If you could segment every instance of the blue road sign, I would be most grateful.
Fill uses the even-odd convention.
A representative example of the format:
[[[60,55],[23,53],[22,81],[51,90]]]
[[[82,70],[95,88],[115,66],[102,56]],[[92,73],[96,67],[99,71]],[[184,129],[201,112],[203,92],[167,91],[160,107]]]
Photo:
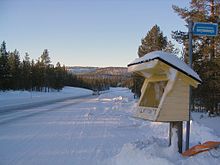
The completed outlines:
[[[218,24],[216,23],[209,23],[199,22],[195,22],[193,28],[193,34],[196,35],[212,36],[214,36],[218,35]]]

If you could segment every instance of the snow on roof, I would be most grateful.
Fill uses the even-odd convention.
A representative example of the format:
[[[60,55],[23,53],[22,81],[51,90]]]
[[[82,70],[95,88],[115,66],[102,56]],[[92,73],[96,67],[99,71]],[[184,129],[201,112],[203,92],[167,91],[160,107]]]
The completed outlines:
[[[168,53],[161,51],[153,51],[140,58],[137,58],[129,64],[128,63],[128,67],[130,66],[139,64],[143,63],[156,59],[158,59],[169,65],[183,73],[188,76],[192,78],[201,83],[202,81],[197,73],[192,69],[184,62],[174,55],[170,53]]]

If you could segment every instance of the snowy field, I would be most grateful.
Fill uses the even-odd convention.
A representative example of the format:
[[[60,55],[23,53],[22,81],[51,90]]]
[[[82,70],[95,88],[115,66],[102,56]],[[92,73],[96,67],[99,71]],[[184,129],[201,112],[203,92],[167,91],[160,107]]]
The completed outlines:
[[[94,96],[64,100],[53,104],[16,111],[7,112],[2,113],[0,117],[0,165],[40,165],[44,164],[49,165],[135,165],[177,165],[205,165],[209,164],[216,165],[220,165],[220,158],[215,158],[208,152],[202,153],[190,158],[185,158],[178,154],[174,146],[168,147],[168,129],[169,125],[165,123],[157,123],[136,119],[132,117],[135,109],[136,102],[133,98],[133,94],[126,88],[113,88],[99,96]],[[220,141],[220,133],[219,128],[220,122],[220,118],[209,118],[205,115],[202,116],[198,113],[193,113],[192,129],[190,142],[190,146],[209,140],[213,140]]]

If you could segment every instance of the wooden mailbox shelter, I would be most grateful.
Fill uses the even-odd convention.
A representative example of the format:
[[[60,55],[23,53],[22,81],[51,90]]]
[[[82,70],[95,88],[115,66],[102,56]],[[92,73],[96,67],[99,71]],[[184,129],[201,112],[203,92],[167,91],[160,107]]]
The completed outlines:
[[[141,96],[138,105],[138,109],[135,116],[145,119],[153,121],[165,122],[184,121],[189,121],[189,89],[190,85],[196,88],[201,82],[201,80],[197,73],[193,71],[190,67],[173,54],[167,53],[160,51],[156,51],[149,53],[142,57],[134,60],[133,62],[128,65],[128,71],[139,74],[145,78],[141,91]]]

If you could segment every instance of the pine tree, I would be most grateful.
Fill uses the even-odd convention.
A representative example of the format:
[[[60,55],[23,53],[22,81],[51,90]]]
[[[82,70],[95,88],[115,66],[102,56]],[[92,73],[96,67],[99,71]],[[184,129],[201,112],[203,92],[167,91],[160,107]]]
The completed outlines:
[[[55,81],[54,85],[56,85],[53,87],[59,91],[61,88],[62,90],[64,80],[63,82],[63,70],[60,63],[59,62],[56,64],[55,71],[55,78],[54,83]]]
[[[179,53],[179,49],[175,47],[175,45],[170,41],[168,41],[166,46],[163,50],[163,51],[174,54],[175,55],[177,55]]]
[[[139,57],[141,57],[150,52],[156,50],[161,50],[165,48],[167,43],[167,41],[166,37],[164,37],[162,32],[160,30],[159,26],[156,25],[151,28],[151,29],[147,34],[145,38],[141,40],[141,44],[138,49],[138,53]]]
[[[46,49],[44,49],[43,53],[40,58],[40,62],[44,64],[45,65],[49,65],[51,63],[49,55],[49,51]]]
[[[178,53],[178,49],[174,47],[174,43],[173,45],[172,42],[167,40],[167,37],[163,35],[163,33],[158,25],[156,25],[151,28],[151,29],[147,34],[141,41],[141,44],[138,49],[138,53],[139,57],[141,57],[150,52],[158,50],[166,51],[167,52],[176,54]]]
[[[50,67],[50,63],[51,63],[49,55],[49,52],[46,48],[43,52],[43,53],[40,58],[40,62],[41,68],[43,72],[43,82],[44,90],[45,92],[49,91],[49,79],[48,79],[49,77],[48,72],[49,74]]]
[[[0,90],[1,88],[4,92],[4,90],[8,90],[10,88],[9,81],[10,76],[9,73],[8,57],[8,53],[6,49],[6,45],[5,41],[3,41],[0,48]]]
[[[32,87],[32,74],[31,65],[30,58],[28,53],[25,53],[25,56],[23,61],[21,65],[21,78],[22,76],[21,81],[22,79],[21,85],[21,89],[26,90],[30,90]]]
[[[20,89],[20,74],[21,76],[20,71],[21,71],[20,68],[20,58],[19,53],[15,48],[15,51],[10,53],[9,54],[8,58],[9,74],[9,81],[10,89],[11,89],[15,90]]]

